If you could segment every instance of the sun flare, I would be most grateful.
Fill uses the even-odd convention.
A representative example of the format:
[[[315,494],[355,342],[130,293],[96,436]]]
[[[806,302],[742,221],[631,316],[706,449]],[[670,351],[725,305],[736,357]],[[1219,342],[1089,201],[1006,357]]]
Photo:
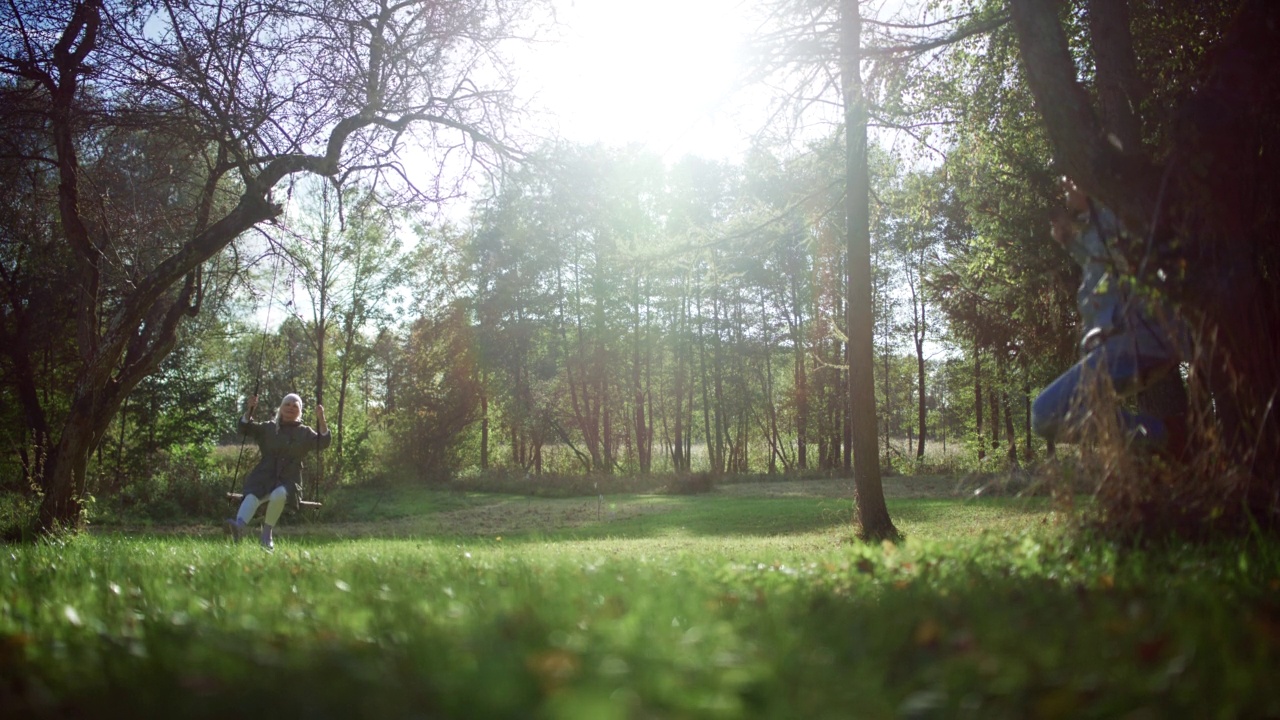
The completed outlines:
[[[572,0],[557,8],[562,40],[537,46],[523,74],[536,96],[536,105],[549,115],[561,135],[571,140],[619,145],[639,143],[667,157],[689,153],[717,157],[739,153],[752,129],[736,122],[733,110],[734,90],[741,72],[746,19],[740,0],[662,0],[641,4],[602,0]]]

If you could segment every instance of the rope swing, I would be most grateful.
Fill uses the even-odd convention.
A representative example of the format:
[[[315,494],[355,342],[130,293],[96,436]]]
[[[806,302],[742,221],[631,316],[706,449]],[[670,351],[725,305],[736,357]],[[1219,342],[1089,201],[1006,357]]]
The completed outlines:
[[[257,369],[252,396],[260,395],[261,384],[265,360],[265,351],[270,324],[271,312],[275,302],[275,292],[280,266],[283,262],[283,258],[277,256],[268,297],[268,304],[262,332],[260,338],[257,362]],[[235,491],[236,482],[239,477],[247,437],[247,433],[242,432],[235,470],[231,476],[226,496],[229,501],[238,502],[243,500],[243,494]],[[300,507],[316,509],[322,506],[322,502],[299,499],[298,503]],[[320,448],[317,440],[317,462],[320,457]],[[313,484],[313,490],[318,489],[318,481]]]

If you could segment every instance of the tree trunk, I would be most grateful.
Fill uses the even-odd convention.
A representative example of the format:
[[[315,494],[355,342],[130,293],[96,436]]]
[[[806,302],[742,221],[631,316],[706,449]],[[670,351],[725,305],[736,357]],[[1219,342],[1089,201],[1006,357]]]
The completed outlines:
[[[803,346],[795,352],[796,367],[795,371],[796,391],[796,423],[797,445],[797,467],[801,470],[808,469],[808,447],[809,393]]]
[[[1116,138],[1123,152],[1140,152],[1141,128],[1136,110],[1145,98],[1133,48],[1128,0],[1088,0],[1087,10],[1089,29],[1095,64],[1096,80],[1105,128]]]
[[[679,346],[682,342],[677,338],[675,379],[672,393],[675,405],[673,415],[673,433],[671,443],[672,461],[674,470],[678,472],[687,471],[689,468],[685,448],[684,436],[685,432],[684,419],[685,367],[684,352]]]
[[[771,475],[777,474],[778,460],[782,459],[784,466],[788,464],[781,452],[782,439],[780,435],[774,391],[772,355],[773,340],[770,330],[765,289],[760,288],[760,316],[763,329],[764,365],[762,376],[762,392],[767,425],[764,429],[767,443],[769,447],[768,472]]]
[[[988,385],[988,395],[990,407],[991,450],[998,450],[1001,442],[1000,421],[1000,394],[1002,390],[998,385],[994,377]],[[1001,358],[997,355],[996,359],[997,375],[1001,362]]]
[[[887,407],[894,408],[892,374],[890,370],[891,351],[890,342],[892,332],[890,327],[891,321],[890,314],[886,312],[881,314],[883,319],[881,330],[883,342],[881,350],[881,363],[882,375],[881,379],[882,395],[886,402]],[[898,429],[892,426],[892,422],[896,417],[896,413],[892,415],[886,414],[880,418],[883,449],[884,453],[883,463],[886,467],[891,461],[891,437],[892,431]]]
[[[844,351],[843,362],[847,369],[841,374],[844,385],[841,395],[845,401],[837,404],[841,411],[842,445],[841,468],[847,473],[853,470],[854,436],[854,428],[852,398],[852,382],[853,344],[851,340],[844,344]],[[846,330],[850,327],[848,320],[849,307],[853,305],[846,299]],[[879,464],[878,458],[876,464],[878,470]],[[874,394],[874,385],[871,390]]]
[[[1006,435],[1008,439],[1007,457],[1011,466],[1015,468],[1019,467],[1019,460],[1017,452],[1018,445],[1012,418],[1011,407],[1008,390],[1004,388],[1001,392],[1003,404],[1005,420]]]
[[[717,291],[712,300],[712,394],[713,400],[712,423],[715,447],[713,473],[721,474],[727,471],[729,450],[728,435],[729,414],[725,404],[723,385],[724,374],[723,351],[721,333],[722,329],[720,313],[722,309],[717,285]]]
[[[94,345],[76,380],[69,409],[56,445],[51,450],[45,464],[43,483],[44,497],[37,518],[37,532],[79,528],[81,504],[86,488],[88,461],[126,397],[172,351],[181,320],[199,311],[201,275],[198,270],[189,274],[181,290],[169,298],[157,298],[136,321],[130,319],[129,302],[115,314],[107,331]],[[141,330],[127,330],[134,321],[141,326]]]
[[[486,383],[482,381],[481,386],[480,400],[481,406],[481,429],[480,452],[480,461],[482,470],[488,470],[490,461],[489,456],[490,450],[489,443],[490,426],[488,392],[487,394]]]
[[[925,447],[927,431],[926,375],[926,364],[923,351],[924,333],[924,309],[923,302],[921,302],[919,316],[920,320],[919,325],[920,329],[915,338],[915,345],[917,365],[918,425],[918,443],[916,449],[916,460],[923,460],[925,453]]]
[[[705,350],[706,340],[702,311],[701,298],[698,298],[698,336],[697,340],[702,404],[703,433],[709,459],[710,471],[713,475],[723,474],[723,466],[718,455],[718,446],[716,442],[719,433],[713,430],[713,410],[709,376]],[[718,431],[718,419],[715,424]]]
[[[1020,368],[1023,378],[1022,388],[1024,403],[1024,415],[1025,459],[1029,464],[1033,459],[1033,434],[1031,424],[1032,397],[1029,381],[1029,372],[1024,354]]]
[[[870,261],[869,204],[866,113],[860,68],[861,56],[861,21],[857,0],[841,0],[841,37],[842,47],[841,78],[845,117],[846,153],[847,284],[846,321],[850,344],[849,371],[849,404],[852,429],[854,475],[862,537],[869,539],[896,539],[899,534],[888,513],[881,482],[876,440],[877,424],[872,370],[874,357],[873,308]]]
[[[1005,431],[1008,448],[1006,454],[1011,468],[1020,468],[1017,452],[1017,440],[1014,427],[1011,409],[1010,394],[1008,390],[1007,365],[1008,367],[1007,353],[1002,352],[997,358],[997,374],[1000,387],[998,392],[1001,399],[1001,405],[1004,416]]]
[[[651,462],[648,447],[648,439],[652,434],[646,424],[645,407],[645,396],[642,380],[642,338],[640,312],[639,283],[638,277],[633,277],[632,291],[633,301],[633,325],[632,380],[635,445],[639,471],[643,476],[651,472]]]
[[[807,328],[804,322],[804,312],[807,308],[800,290],[799,273],[792,273],[788,289],[791,308],[788,318],[789,328],[792,345],[797,454],[796,459],[797,467],[802,471],[808,468],[809,428],[811,415],[810,404],[810,388],[806,364],[810,342]]]
[[[315,384],[315,403],[318,407],[324,403],[325,377],[325,355],[327,328],[327,316],[326,307],[328,292],[329,269],[326,249],[322,247],[322,269],[320,293],[320,310],[316,328],[316,336],[315,341],[317,354]],[[321,485],[324,479],[324,467],[321,454],[317,445],[316,460],[316,465],[311,493],[312,497],[318,498]]]
[[[109,405],[103,406],[104,393],[79,394],[69,411],[67,421],[63,424],[59,441],[45,465],[45,493],[38,516],[38,529],[42,532],[51,532],[63,529],[73,530],[80,528],[83,495],[88,461],[115,409]]]
[[[982,392],[981,361],[981,349],[975,342],[974,353],[974,406],[977,442],[977,457],[980,462],[985,459],[984,418],[984,404]]]
[[[1280,49],[1275,37],[1280,24],[1280,5],[1271,0],[1242,0],[1231,23],[1196,71],[1192,91],[1178,108],[1170,131],[1172,154],[1158,166],[1145,151],[1121,152],[1111,144],[1080,83],[1059,17],[1057,0],[1011,0],[1010,6],[1028,82],[1057,156],[1066,172],[1086,193],[1115,210],[1138,237],[1153,237],[1158,251],[1169,251],[1165,266],[1177,278],[1179,266],[1189,268],[1179,292],[1190,321],[1205,340],[1193,371],[1211,386],[1214,413],[1227,448],[1252,467],[1273,467],[1280,459],[1280,414],[1270,405],[1280,385],[1280,358],[1272,344],[1258,340],[1280,335],[1280,288],[1272,276],[1280,261],[1275,238],[1280,236],[1280,217],[1272,210],[1280,204],[1279,168],[1269,157],[1280,140]],[[1122,44],[1122,40],[1098,36],[1097,45]]]
[[[592,375],[595,364],[588,356],[587,340],[583,325],[583,319],[579,311],[575,320],[575,342],[571,358],[567,352],[565,370],[570,396],[570,402],[576,424],[582,435],[590,456],[588,469],[597,470],[603,465],[600,443],[600,419],[598,402],[593,401],[592,389],[597,386]],[[574,304],[579,308],[583,307],[580,299]]]

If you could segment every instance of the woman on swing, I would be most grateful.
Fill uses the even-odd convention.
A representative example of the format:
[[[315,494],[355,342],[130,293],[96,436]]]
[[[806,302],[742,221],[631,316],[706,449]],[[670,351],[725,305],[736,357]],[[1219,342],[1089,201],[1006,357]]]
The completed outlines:
[[[251,417],[258,402],[257,394],[249,398],[245,414],[238,421],[239,431],[257,441],[262,459],[246,476],[243,487],[243,500],[236,517],[225,521],[234,541],[239,541],[259,506],[265,501],[267,506],[260,542],[269,551],[274,549],[272,532],[284,509],[286,501],[300,501],[303,460],[307,453],[327,448],[331,441],[322,404],[315,407],[319,432],[301,423],[302,401],[299,395],[290,393],[283,398],[272,420],[260,423],[254,422]]]

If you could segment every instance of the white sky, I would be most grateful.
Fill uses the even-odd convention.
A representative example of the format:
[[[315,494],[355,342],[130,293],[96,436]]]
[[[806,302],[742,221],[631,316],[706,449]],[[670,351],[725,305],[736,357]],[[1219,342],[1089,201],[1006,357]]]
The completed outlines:
[[[574,142],[619,145],[639,143],[670,160],[690,153],[712,158],[735,158],[748,147],[748,136],[758,128],[735,117],[743,93],[734,92],[741,72],[743,38],[751,28],[742,0],[556,0],[561,40],[537,45],[520,69],[522,94],[535,96],[535,106],[554,116],[548,120],[561,136]]]

